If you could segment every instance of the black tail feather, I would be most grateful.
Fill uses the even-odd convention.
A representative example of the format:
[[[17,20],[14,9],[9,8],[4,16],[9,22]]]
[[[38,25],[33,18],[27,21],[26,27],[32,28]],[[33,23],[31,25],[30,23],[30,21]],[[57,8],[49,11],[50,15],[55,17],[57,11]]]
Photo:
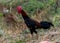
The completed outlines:
[[[50,23],[50,25],[54,27],[54,24]]]

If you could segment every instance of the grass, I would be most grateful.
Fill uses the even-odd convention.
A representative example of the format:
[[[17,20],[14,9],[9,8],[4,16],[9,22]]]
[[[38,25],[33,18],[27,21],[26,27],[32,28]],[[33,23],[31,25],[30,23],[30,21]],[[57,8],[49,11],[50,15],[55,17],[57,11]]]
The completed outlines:
[[[20,40],[20,39],[18,39],[20,35],[19,35],[20,33],[19,34],[16,34],[16,32],[15,33],[8,34],[7,36],[5,36],[4,38],[8,36],[10,36],[6,39],[7,42],[8,42],[8,38],[9,38],[10,41],[12,41],[11,43],[26,43],[27,41],[25,42],[25,40],[27,40],[30,37],[26,38],[26,39],[24,38],[25,40]],[[39,30],[38,32],[39,32],[39,40],[42,40],[43,39],[43,41],[45,36],[47,36],[49,33],[48,33],[48,30],[45,31]],[[60,38],[58,38],[59,36],[55,35],[56,37],[54,37],[53,38],[48,36],[49,39],[51,39],[51,40],[54,39],[54,40],[60,39]],[[22,32],[22,34],[29,33],[29,30],[26,30],[26,29]],[[6,33],[5,35],[7,34],[7,31],[9,31],[9,30],[5,31],[5,28],[7,29],[6,26],[4,25],[4,28],[3,29]],[[0,20],[1,22],[0,23],[2,22],[3,23],[1,20],[2,17],[3,15],[2,13],[0,13]],[[46,32],[47,31],[47,34],[45,34]],[[0,38],[2,35],[0,35]],[[15,39],[18,39],[18,40],[15,40]],[[54,31],[55,29],[53,28]],[[23,35],[24,37],[26,36]],[[10,39],[11,36],[12,38]],[[56,31],[58,31],[57,29]],[[16,34],[15,36],[14,34]],[[16,36],[16,37],[13,37]],[[1,25],[0,26],[1,27]],[[22,27],[22,28],[24,28]],[[41,36],[41,35],[43,35]],[[56,38],[56,37],[58,37]],[[14,42],[13,41],[14,40]],[[24,25],[24,24],[23,25]],[[21,26],[20,27],[21,27]],[[60,28],[60,27],[59,27]],[[13,28],[12,28],[13,29]],[[20,28],[21,29],[21,28]],[[10,30],[11,30],[11,29]],[[59,30],[60,30],[60,29]],[[20,31],[20,30],[19,30]],[[10,31],[11,32],[11,31]],[[17,32],[18,32],[18,31]],[[19,35],[19,36],[18,35]],[[27,35],[28,36],[28,35]],[[18,38],[17,37],[18,37]],[[35,38],[35,37],[34,37]],[[55,38],[55,39],[54,39]],[[35,40],[35,39],[34,39]],[[37,41],[37,40],[36,41]]]
[[[17,40],[16,43],[26,43],[26,42],[21,40]]]
[[[0,38],[0,40],[2,40],[3,41],[2,43],[4,42],[4,43],[10,43],[11,42],[11,43],[27,43],[27,41],[25,42],[25,40],[27,40],[30,37],[24,38],[25,40],[22,39],[20,40],[20,35],[22,36],[25,37],[24,35],[22,35],[22,34],[29,34],[29,30],[26,30],[24,27],[21,28],[20,29],[23,29],[24,28],[25,30],[22,33],[22,34],[18,33],[18,31],[13,33],[13,32],[11,32],[13,28],[12,29],[10,29],[10,31],[9,31],[9,27],[7,31],[7,26],[6,25],[5,26],[3,22],[5,21],[2,20],[2,17],[3,17],[3,13],[0,13],[0,24],[2,24],[3,23],[3,26],[2,26],[3,30],[6,32],[5,36],[2,36],[3,34],[0,34],[0,37],[2,36],[2,38]],[[57,40],[57,41],[60,40],[60,38],[59,39],[60,35],[59,34],[58,35],[54,35],[54,37],[50,37],[52,35],[48,36],[49,33],[48,33],[49,30],[45,30],[45,31],[40,30],[38,32],[39,33],[39,41],[43,41],[45,38],[47,39],[47,38],[49,38],[50,41],[52,41],[52,38],[56,42],[55,40]],[[60,17],[58,14],[59,17],[56,19],[57,16],[57,14],[56,14],[56,17],[53,17],[52,20],[54,20],[53,23],[54,23],[54,25],[57,25],[57,24],[55,24],[56,22],[57,21],[58,24],[60,24],[58,23],[57,19]],[[57,28],[56,28],[56,31],[60,32],[60,27],[58,27],[56,26]],[[18,15],[19,18],[20,18],[19,20],[21,20],[22,21],[22,17],[21,17]],[[32,8],[30,7],[28,8],[27,6],[27,10],[29,10],[29,8]],[[1,39],[5,39],[5,41],[7,41],[7,42],[4,42],[4,40]],[[58,10],[60,14],[60,9]],[[43,14],[46,14],[43,12]],[[55,28],[52,29],[55,30]],[[37,41],[36,39],[33,39]],[[1,28],[1,25],[0,25]],[[5,2],[5,1],[3,0]],[[34,7],[34,6],[32,5]],[[32,13],[34,13],[32,12]],[[57,20],[55,21],[55,20]],[[20,23],[20,24],[22,24]],[[20,32],[20,30],[19,31]],[[46,33],[47,32],[47,34]],[[6,38],[6,37],[8,37]],[[36,38],[34,37],[34,38]],[[46,37],[48,37],[46,38]],[[13,42],[13,41],[15,41]],[[33,1],[34,2],[34,1]],[[43,4],[43,3],[42,4]],[[36,4],[37,5],[37,4]],[[39,6],[39,5],[38,6]],[[26,7],[26,6],[25,6]],[[53,10],[54,11],[54,10]],[[47,12],[47,11],[46,11]],[[51,13],[51,12],[50,12]],[[39,15],[39,14],[38,15]],[[52,16],[52,15],[51,15]],[[54,15],[55,16],[55,15]],[[49,16],[48,16],[49,17]],[[37,17],[36,17],[37,18]],[[35,18],[34,18],[35,19]],[[38,20],[38,19],[37,19]],[[24,25],[24,24],[23,24]],[[20,26],[21,27],[21,26]],[[8,32],[7,32],[8,31]],[[51,32],[51,31],[50,31]],[[9,34],[8,33],[9,33]],[[8,34],[8,35],[7,35]],[[27,35],[28,36],[28,35]],[[45,37],[46,36],[46,37]],[[16,40],[15,40],[16,39]],[[10,41],[10,42],[9,41]],[[12,42],[11,41],[12,41]],[[1,42],[0,43],[1,43]]]
[[[3,15],[3,13],[0,13],[0,17],[4,16]]]

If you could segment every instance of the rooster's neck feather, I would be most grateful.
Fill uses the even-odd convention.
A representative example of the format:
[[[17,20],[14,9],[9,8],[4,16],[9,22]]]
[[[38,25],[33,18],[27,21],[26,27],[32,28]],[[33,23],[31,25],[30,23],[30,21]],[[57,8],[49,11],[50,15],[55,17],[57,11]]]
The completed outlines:
[[[22,9],[21,13],[24,19],[25,19],[29,18],[25,11],[23,10]]]

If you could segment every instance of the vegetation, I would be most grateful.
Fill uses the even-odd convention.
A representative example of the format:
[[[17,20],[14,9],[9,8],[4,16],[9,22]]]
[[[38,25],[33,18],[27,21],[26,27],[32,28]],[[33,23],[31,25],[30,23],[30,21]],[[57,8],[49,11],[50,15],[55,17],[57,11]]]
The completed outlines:
[[[18,17],[18,20],[20,23],[19,23],[20,27],[19,27],[20,29],[17,30],[17,29],[14,28],[11,28],[10,27],[6,25],[5,21],[4,20],[2,11],[0,11],[0,27],[2,28],[2,31],[0,31],[0,37],[1,37],[0,40],[2,39],[2,41],[6,41],[6,43],[11,43],[9,42],[11,40],[10,38],[12,38],[12,41],[14,41],[14,42],[12,42],[12,43],[25,43],[24,39],[22,39],[23,41],[20,41],[20,39],[19,38],[21,38],[23,36],[24,38],[28,39],[29,37],[26,36],[29,36],[30,34],[28,34],[29,33],[29,30],[28,31],[26,26],[24,23],[22,16],[20,15],[21,16],[17,15],[17,12],[16,12],[16,6],[21,5],[23,8],[26,11],[29,17],[30,17],[40,22],[41,18],[42,20],[46,20],[51,22],[53,22],[54,25],[55,26],[55,28],[54,27],[52,31],[56,30],[56,31],[59,31],[60,32],[59,28],[60,28],[60,0],[6,0],[6,1],[3,0],[2,1],[0,1],[0,3],[2,6],[6,6],[10,11],[13,14]],[[39,38],[40,38],[40,40],[43,40],[42,35],[43,35],[43,38],[46,34],[45,34],[45,31],[42,30],[38,30],[39,34],[41,34],[39,35],[40,37]],[[52,39],[55,41],[56,40],[60,38],[58,36],[54,37],[51,39],[52,42]],[[0,9],[2,9],[3,7],[0,6]],[[4,42],[1,42],[1,43],[4,43]],[[20,32],[22,33],[20,34]],[[48,37],[50,38],[49,36]],[[9,40],[8,37],[9,37]],[[15,30],[13,31],[13,30]],[[22,30],[20,31],[20,30]],[[23,34],[25,34],[23,35]],[[5,40],[5,39],[7,39]],[[16,40],[16,39],[18,39]],[[56,39],[54,40],[54,39]],[[49,30],[50,31],[50,30]],[[21,32],[22,31],[22,32]],[[47,33],[48,33],[48,32]],[[27,34],[26,33],[27,33]],[[43,34],[42,34],[43,33]],[[42,39],[41,38],[42,38]]]

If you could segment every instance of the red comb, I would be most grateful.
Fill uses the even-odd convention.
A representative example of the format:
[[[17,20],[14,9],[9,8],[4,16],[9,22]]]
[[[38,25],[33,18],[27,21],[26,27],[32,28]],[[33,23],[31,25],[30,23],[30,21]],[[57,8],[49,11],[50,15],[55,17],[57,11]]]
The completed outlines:
[[[17,9],[18,13],[21,13],[22,9],[22,6],[17,6]]]

